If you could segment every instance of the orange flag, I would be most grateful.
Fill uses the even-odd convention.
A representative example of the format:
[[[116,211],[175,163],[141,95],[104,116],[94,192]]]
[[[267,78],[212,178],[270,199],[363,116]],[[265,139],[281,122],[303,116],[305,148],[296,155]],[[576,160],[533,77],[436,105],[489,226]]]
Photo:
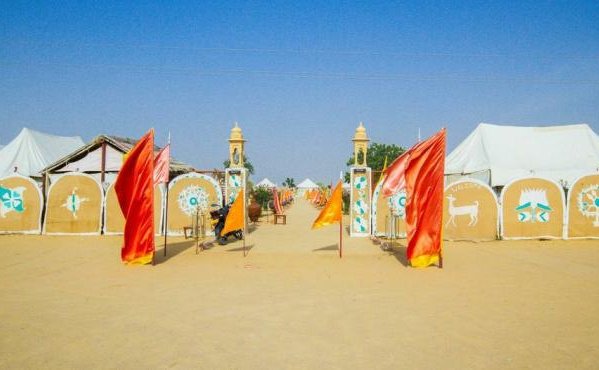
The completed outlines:
[[[334,223],[341,222],[342,216],[342,183],[343,182],[339,181],[332,194],[332,195],[326,204],[313,224],[312,229],[314,229],[329,225]]]
[[[229,232],[239,230],[243,230],[245,225],[245,214],[244,209],[245,205],[244,200],[244,194],[242,190],[238,194],[231,207],[226,218],[224,227],[222,231],[221,230],[221,235],[225,235]]]
[[[413,147],[401,157],[408,155],[405,161],[405,170],[403,175],[405,180],[407,198],[406,213],[406,223],[408,244],[407,249],[407,258],[413,267],[424,267],[441,262],[442,240],[443,197],[444,185],[444,167],[446,144],[446,130],[442,129],[437,134]]]
[[[141,138],[128,154],[121,168],[114,185],[119,204],[125,218],[124,242],[121,252],[122,262],[129,264],[149,264],[152,260],[154,249],[154,159],[153,153],[154,141],[154,132],[152,128],[148,133]]]

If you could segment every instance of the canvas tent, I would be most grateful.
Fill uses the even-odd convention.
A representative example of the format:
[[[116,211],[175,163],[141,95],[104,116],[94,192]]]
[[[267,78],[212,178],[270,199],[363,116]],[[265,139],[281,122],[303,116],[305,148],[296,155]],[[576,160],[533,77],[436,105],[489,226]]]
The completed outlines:
[[[298,195],[301,196],[307,191],[312,189],[316,189],[320,187],[310,179],[308,178],[298,184],[297,187]]]
[[[113,183],[120,169],[123,162],[123,154],[129,151],[135,145],[136,140],[114,136],[104,135],[99,135],[89,143],[70,151],[42,170],[49,175],[51,179],[63,173],[72,172],[80,172],[89,174],[105,185]],[[170,168],[171,178],[179,174],[185,173],[195,170],[190,166],[171,158]],[[155,147],[155,153],[161,148]]]
[[[576,179],[585,174],[599,171],[599,136],[586,124],[538,127],[505,126],[482,123],[446,157],[445,172],[448,184],[464,177],[478,179],[494,187],[504,186],[510,181],[525,177],[541,177],[549,179],[568,187],[572,185]]]
[[[267,178],[264,178],[264,179],[257,183],[256,185],[257,187],[274,188],[276,187],[276,184],[275,184]]]
[[[51,163],[85,144],[79,136],[68,137],[52,135],[32,130],[27,128],[23,128],[17,137],[0,150],[0,178],[16,173],[25,176],[38,178],[42,176],[42,169]]]

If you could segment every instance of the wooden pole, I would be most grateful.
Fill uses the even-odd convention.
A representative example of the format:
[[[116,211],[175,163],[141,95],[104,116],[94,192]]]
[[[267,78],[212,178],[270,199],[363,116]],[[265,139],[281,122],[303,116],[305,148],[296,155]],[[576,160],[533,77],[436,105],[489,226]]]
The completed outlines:
[[[246,223],[247,225],[246,218],[247,214],[246,213],[246,203],[247,205],[246,198],[246,190],[245,175],[243,178],[244,182],[242,192],[243,190],[243,223],[244,221],[243,229],[242,233],[243,233],[242,237],[243,243],[243,254],[245,258],[246,256],[246,238],[247,232]]]
[[[168,224],[168,183],[166,183],[166,188],[165,195],[166,193],[165,208],[164,229],[164,243],[163,254],[166,258],[167,252],[167,244]]]
[[[343,246],[342,241],[343,227],[342,220],[340,220],[339,224],[340,226],[340,230],[339,228],[340,233],[339,238],[340,236],[339,243],[339,257],[342,258],[342,254]]]
[[[440,250],[439,255],[439,264],[438,264],[440,269],[444,268],[443,267],[443,257],[442,250]]]
[[[105,180],[106,160],[106,142],[104,141],[102,142],[101,151],[101,183],[103,184]]]

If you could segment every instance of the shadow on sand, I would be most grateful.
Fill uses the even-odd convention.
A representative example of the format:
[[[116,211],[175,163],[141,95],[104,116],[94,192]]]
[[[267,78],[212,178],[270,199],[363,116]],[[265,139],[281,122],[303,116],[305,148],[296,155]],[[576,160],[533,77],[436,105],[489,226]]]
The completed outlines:
[[[392,242],[388,241],[384,241],[386,242],[381,243],[381,249],[388,254],[394,257],[405,267],[409,267],[410,265],[407,259],[407,246],[400,242],[396,241]]]
[[[227,252],[240,252],[244,251],[244,250],[243,246],[240,247],[229,249],[224,250]],[[250,245],[246,245],[245,250],[247,253],[255,246],[252,244]]]
[[[164,247],[156,251],[154,258],[154,264],[158,265],[167,261],[171,258],[181,253],[190,248],[195,248],[196,245],[194,240],[181,241],[183,242],[171,243],[167,244],[167,252],[165,257],[164,254]]]
[[[338,251],[339,249],[339,248],[338,244],[333,244],[331,245],[315,249],[312,250],[312,252],[325,251]]]

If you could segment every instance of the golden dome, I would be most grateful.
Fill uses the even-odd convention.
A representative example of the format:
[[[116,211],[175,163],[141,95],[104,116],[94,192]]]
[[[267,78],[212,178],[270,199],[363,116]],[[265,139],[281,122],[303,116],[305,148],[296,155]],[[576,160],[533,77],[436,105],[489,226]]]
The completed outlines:
[[[369,141],[369,138],[367,137],[366,128],[364,127],[362,122],[361,121],[359,125],[356,129],[354,137],[352,141]]]
[[[239,127],[237,122],[235,122],[235,126],[231,129],[230,139],[229,140],[230,142],[235,141],[245,141],[243,137],[242,131]]]

